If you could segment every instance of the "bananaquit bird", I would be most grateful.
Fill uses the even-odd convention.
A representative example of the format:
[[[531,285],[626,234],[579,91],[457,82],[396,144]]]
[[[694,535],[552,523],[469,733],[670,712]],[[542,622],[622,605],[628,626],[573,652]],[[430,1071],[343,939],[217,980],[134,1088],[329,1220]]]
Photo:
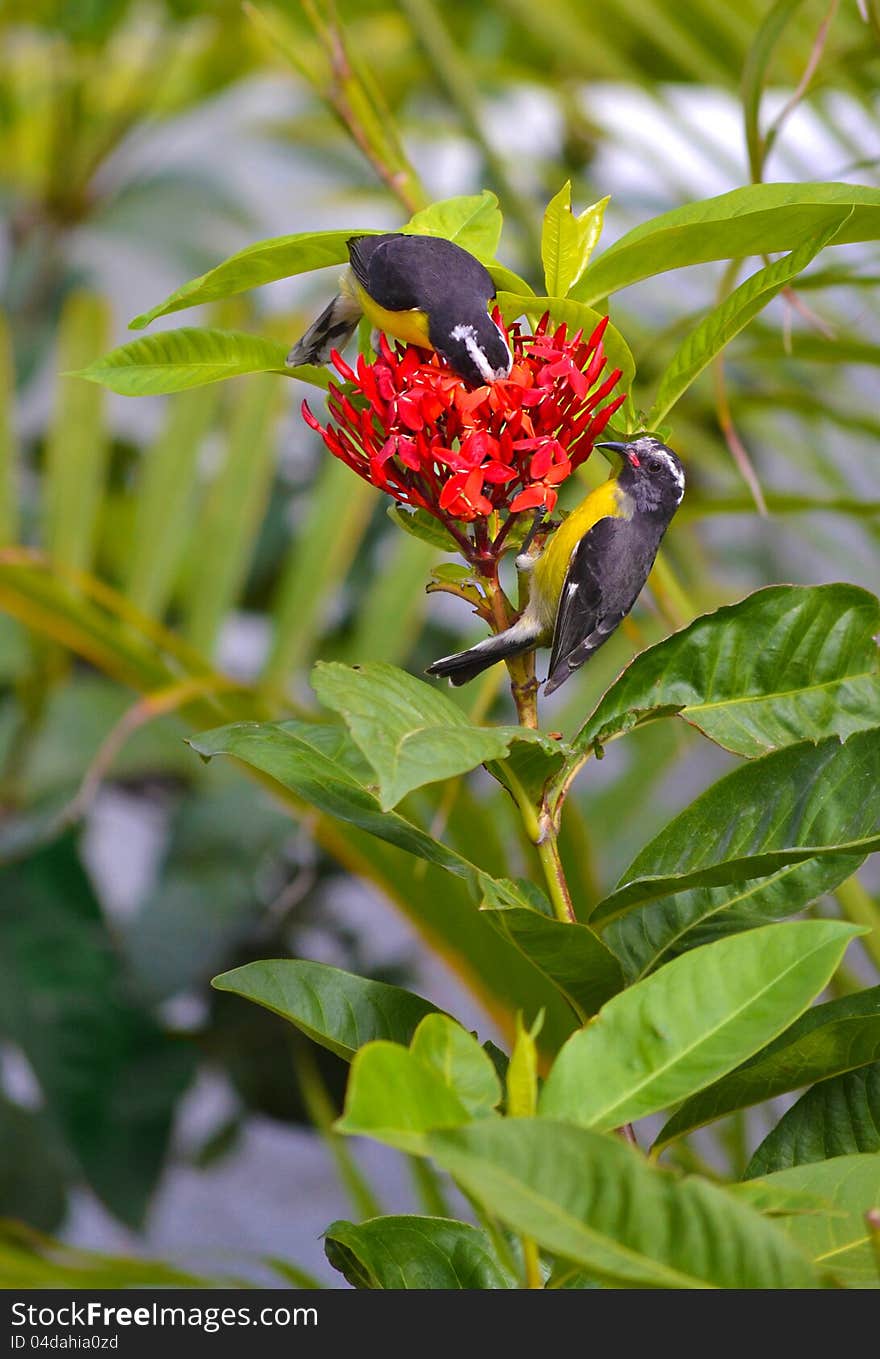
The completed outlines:
[[[496,293],[491,276],[473,255],[444,238],[396,233],[352,238],[347,243],[351,266],[340,280],[340,291],[287,356],[288,366],[328,363],[332,349],[342,350],[365,314],[375,327],[402,341],[438,351],[464,380],[478,387],[508,377],[513,359],[505,337],[488,313],[488,305]]]
[[[544,691],[547,695],[559,687],[605,643],[632,608],[646,582],[666,530],[684,495],[685,476],[679,458],[656,438],[645,436],[628,443],[602,443],[595,446],[620,455],[620,471],[591,493],[560,525],[539,557],[521,553],[516,562],[519,569],[533,569],[530,601],[524,613],[511,627],[465,651],[437,660],[427,669],[430,674],[448,676],[454,686],[466,683],[496,662],[552,642],[549,674]]]

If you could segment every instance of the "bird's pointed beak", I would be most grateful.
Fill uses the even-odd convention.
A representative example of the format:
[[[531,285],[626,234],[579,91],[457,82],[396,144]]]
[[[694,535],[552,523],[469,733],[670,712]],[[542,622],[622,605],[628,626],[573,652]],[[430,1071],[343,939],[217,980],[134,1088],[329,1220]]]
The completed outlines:
[[[630,443],[609,441],[596,443],[594,447],[605,452],[606,450],[616,454],[621,463],[624,461],[635,467],[640,466],[638,458],[633,451]]]

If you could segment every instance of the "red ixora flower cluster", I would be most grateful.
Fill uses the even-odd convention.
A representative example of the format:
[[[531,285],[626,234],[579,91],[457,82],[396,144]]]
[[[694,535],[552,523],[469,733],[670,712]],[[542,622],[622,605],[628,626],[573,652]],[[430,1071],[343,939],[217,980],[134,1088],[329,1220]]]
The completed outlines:
[[[552,512],[560,486],[589,455],[594,443],[625,398],[624,393],[603,406],[622,374],[616,368],[599,381],[607,365],[603,347],[607,316],[586,340],[580,331],[569,340],[565,324],[550,333],[546,314],[531,335],[514,325],[509,333],[513,362],[509,378],[475,389],[462,380],[439,355],[411,346],[393,348],[382,335],[379,356],[370,364],[361,356],[354,371],[335,351],[333,365],[349,385],[346,391],[331,383],[328,404],[330,419],[323,427],[304,402],[302,415],[312,428],[320,432],[328,449],[368,481],[405,505],[424,509],[449,526],[451,520],[466,524],[497,513],[507,517],[541,506]]]

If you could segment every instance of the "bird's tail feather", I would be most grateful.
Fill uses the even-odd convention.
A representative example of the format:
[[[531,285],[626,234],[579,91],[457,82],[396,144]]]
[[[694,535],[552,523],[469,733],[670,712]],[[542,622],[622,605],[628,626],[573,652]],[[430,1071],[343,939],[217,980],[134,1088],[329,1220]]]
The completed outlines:
[[[341,350],[355,332],[362,315],[360,305],[346,290],[334,298],[291,350],[286,361],[289,366],[299,366],[308,364],[323,365],[329,362],[332,349]]]
[[[470,681],[499,661],[535,648],[539,640],[537,630],[523,619],[501,634],[489,638],[466,650],[438,659],[427,668],[427,674],[448,677],[453,685],[457,687]]]

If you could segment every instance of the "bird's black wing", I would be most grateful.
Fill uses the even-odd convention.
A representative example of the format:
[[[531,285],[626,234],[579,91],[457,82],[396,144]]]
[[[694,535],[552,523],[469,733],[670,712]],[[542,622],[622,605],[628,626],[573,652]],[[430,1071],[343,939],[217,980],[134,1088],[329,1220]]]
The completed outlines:
[[[398,233],[353,238],[347,242],[352,271],[359,285],[381,306],[391,311],[409,310],[419,306],[418,273],[413,270],[408,245],[414,238]]]
[[[358,283],[380,305],[392,311],[417,309],[431,311],[450,303],[457,312],[462,310],[456,299],[463,299],[472,305],[473,298],[485,303],[494,295],[494,285],[488,271],[470,254],[444,238],[400,233],[354,238],[348,242],[351,266]]]
[[[559,601],[555,623],[549,673],[553,675],[558,665],[574,651],[599,625],[605,613],[605,593],[602,582],[607,582],[608,560],[622,521],[611,516],[600,520],[581,538],[571,556]]]

